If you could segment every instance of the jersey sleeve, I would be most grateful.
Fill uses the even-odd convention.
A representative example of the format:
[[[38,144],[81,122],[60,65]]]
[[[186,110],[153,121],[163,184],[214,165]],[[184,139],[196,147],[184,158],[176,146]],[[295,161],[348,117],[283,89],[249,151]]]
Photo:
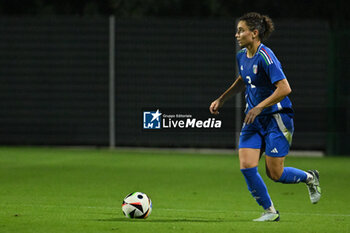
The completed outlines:
[[[283,71],[280,63],[273,53],[263,48],[259,51],[259,54],[261,58],[261,63],[264,70],[271,81],[271,83],[274,83],[283,79],[286,79],[286,77]]]

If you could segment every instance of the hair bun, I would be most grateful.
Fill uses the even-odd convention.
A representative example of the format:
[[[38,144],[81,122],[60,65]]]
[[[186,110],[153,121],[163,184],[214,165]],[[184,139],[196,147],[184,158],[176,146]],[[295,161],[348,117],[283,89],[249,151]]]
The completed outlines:
[[[260,40],[266,40],[274,30],[274,26],[273,22],[269,16],[260,14],[255,12],[251,12],[245,14],[239,18],[239,21],[245,21],[247,25],[251,31],[255,30],[255,29],[259,31],[259,36]]]

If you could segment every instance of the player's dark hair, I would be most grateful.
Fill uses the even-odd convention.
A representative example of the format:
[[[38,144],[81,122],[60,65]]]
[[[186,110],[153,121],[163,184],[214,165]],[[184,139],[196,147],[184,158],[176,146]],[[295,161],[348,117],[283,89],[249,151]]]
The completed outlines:
[[[259,31],[259,37],[261,41],[263,41],[267,39],[271,34],[274,30],[274,24],[272,20],[269,16],[260,14],[255,12],[250,12],[245,14],[239,18],[239,21],[245,21],[248,27],[251,31],[255,30],[255,29]]]

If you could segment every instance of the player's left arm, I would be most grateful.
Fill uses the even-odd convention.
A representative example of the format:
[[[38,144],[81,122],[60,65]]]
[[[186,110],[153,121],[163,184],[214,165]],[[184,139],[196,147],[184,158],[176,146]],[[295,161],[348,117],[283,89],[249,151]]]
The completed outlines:
[[[271,95],[267,98],[261,102],[255,107],[248,112],[245,118],[244,123],[248,124],[252,123],[259,114],[266,108],[274,105],[281,101],[287,96],[292,92],[290,91],[292,91],[288,82],[287,79],[281,79],[273,84],[277,87],[276,88],[272,95]]]

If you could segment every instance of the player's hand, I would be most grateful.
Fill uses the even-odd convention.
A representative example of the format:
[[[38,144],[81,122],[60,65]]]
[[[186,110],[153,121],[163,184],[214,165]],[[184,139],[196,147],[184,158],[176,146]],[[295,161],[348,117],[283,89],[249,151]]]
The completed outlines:
[[[217,99],[211,103],[210,107],[209,108],[209,109],[211,113],[212,114],[216,115],[219,114],[219,110],[218,112],[219,108],[221,108],[222,107],[224,102],[219,98]]]
[[[255,107],[249,111],[246,116],[244,120],[244,123],[249,124],[253,123],[255,119],[263,110],[263,108],[259,107]]]

